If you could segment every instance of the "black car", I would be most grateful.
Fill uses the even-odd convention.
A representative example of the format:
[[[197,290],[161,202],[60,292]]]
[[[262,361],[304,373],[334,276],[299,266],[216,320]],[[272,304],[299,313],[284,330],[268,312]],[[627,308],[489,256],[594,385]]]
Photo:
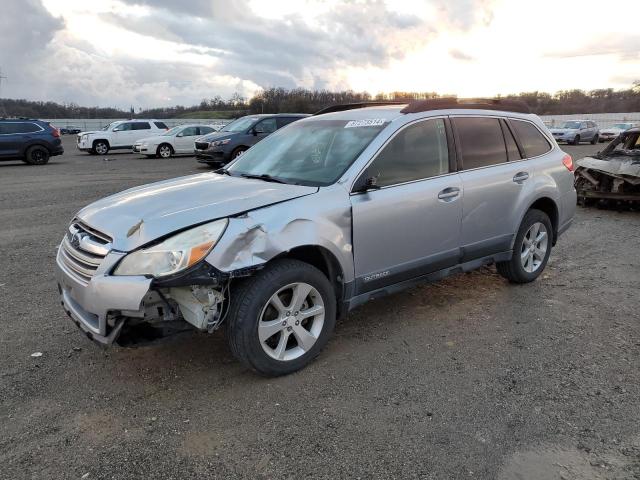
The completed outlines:
[[[61,155],[64,151],[61,142],[59,130],[46,122],[37,119],[0,119],[0,160],[21,160],[26,163],[34,165],[41,165],[46,164],[51,156]]]
[[[67,134],[77,134],[82,132],[81,128],[77,126],[71,126],[69,125],[64,127],[60,127],[60,133],[64,135]]]
[[[240,118],[228,124],[218,131],[198,139],[195,143],[195,154],[199,162],[218,167],[225,165],[273,132],[297,120],[307,117],[307,114],[283,114],[273,114],[251,115]]]

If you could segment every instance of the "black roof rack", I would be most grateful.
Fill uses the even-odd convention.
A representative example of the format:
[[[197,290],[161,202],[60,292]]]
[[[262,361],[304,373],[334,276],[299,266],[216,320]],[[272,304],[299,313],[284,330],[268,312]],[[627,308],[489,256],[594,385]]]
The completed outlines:
[[[338,112],[375,106],[398,105],[405,105],[409,102],[405,101],[374,101],[372,102],[365,102],[342,104],[333,105],[322,109],[314,113],[313,116],[322,114]]]
[[[421,112],[433,110],[452,109],[473,109],[496,110],[507,111],[521,113],[531,113],[529,106],[523,101],[515,100],[493,99],[464,99],[452,97],[450,98],[439,98],[409,101],[390,101],[368,102],[341,104],[330,106],[320,110],[313,114],[314,115],[344,111],[375,106],[396,105],[407,105],[399,112],[404,114]]]
[[[516,100],[490,99],[463,99],[452,97],[454,98],[441,98],[413,101],[400,111],[403,113],[415,113],[432,110],[449,109],[473,109],[496,110],[508,111],[522,113],[531,113],[529,107],[525,102]]]

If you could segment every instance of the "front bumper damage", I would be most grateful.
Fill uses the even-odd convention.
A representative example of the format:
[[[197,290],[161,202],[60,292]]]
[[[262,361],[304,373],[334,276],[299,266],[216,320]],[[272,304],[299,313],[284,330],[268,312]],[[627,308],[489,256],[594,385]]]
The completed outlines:
[[[575,185],[579,202],[585,205],[594,200],[609,202],[615,202],[636,203],[640,202],[640,154],[636,157],[626,157],[618,156],[599,158],[586,157],[577,162]]]
[[[113,251],[109,252],[94,275],[87,281],[80,278],[66,265],[60,246],[56,260],[56,275],[61,303],[67,314],[89,339],[103,345],[109,345],[116,342],[122,345],[133,345],[189,330],[214,331],[221,319],[224,300],[224,288],[230,276],[218,271],[205,262],[187,271],[161,281],[143,276],[115,276],[109,274],[120,260],[124,257],[125,253]]]

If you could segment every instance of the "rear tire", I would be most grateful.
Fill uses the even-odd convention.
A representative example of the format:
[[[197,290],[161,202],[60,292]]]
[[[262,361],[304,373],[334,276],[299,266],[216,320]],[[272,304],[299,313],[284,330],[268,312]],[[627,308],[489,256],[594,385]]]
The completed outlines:
[[[595,134],[593,138],[590,143],[592,144],[590,145],[594,145],[599,142],[599,135]]]
[[[231,288],[231,302],[226,332],[230,348],[234,356],[247,367],[265,376],[279,376],[289,374],[303,368],[315,358],[326,344],[334,328],[336,319],[336,302],[335,293],[328,279],[321,271],[307,263],[292,259],[275,260],[256,275]]]
[[[29,148],[28,149],[25,154],[24,162],[30,165],[43,165],[48,163],[50,156],[49,152],[44,146],[36,145]]]
[[[573,145],[579,145],[580,141],[580,135],[576,135],[571,143]]]
[[[512,283],[528,283],[534,281],[543,271],[550,255],[553,241],[553,231],[550,219],[546,213],[536,209],[531,209],[525,214],[515,239],[512,257],[509,261],[495,263],[498,273]]]

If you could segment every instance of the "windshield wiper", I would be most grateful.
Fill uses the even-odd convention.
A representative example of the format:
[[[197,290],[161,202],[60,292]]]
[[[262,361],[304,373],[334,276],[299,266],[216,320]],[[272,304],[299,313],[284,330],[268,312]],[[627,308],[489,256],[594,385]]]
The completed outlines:
[[[268,174],[261,174],[257,175],[253,174],[243,173],[239,176],[246,178],[263,180],[265,181],[284,184],[287,184],[288,182],[272,176]]]

